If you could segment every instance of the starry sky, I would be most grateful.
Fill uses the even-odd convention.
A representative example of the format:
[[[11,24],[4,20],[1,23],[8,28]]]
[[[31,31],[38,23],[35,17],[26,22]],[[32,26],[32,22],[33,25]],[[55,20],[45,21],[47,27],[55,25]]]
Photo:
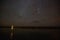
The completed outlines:
[[[1,3],[0,8],[1,12],[0,10],[0,26],[9,26],[13,24],[13,25],[18,26],[58,26],[60,22],[60,18],[59,9],[60,8],[59,1],[57,0],[34,0],[36,7],[38,11],[35,15],[31,14],[33,13],[33,4],[32,6],[33,0],[1,0],[0,3]]]

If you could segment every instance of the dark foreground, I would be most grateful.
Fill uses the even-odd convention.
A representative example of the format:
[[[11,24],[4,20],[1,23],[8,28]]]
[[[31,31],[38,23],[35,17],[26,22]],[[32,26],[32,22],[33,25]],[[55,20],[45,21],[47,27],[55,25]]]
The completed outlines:
[[[44,29],[42,28],[38,29],[40,28],[14,28],[14,32],[12,33],[14,33],[13,40],[59,40],[60,38],[59,39],[60,33],[60,29],[54,28],[56,29],[51,28],[53,29],[49,28],[51,29],[45,28]],[[0,28],[0,40],[10,40],[10,35],[11,31],[10,28]]]

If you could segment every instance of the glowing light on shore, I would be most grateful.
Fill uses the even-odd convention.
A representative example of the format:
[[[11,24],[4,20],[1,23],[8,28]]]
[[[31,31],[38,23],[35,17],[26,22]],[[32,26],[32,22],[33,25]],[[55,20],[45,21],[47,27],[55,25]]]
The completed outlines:
[[[13,24],[11,27],[11,30],[13,30]]]

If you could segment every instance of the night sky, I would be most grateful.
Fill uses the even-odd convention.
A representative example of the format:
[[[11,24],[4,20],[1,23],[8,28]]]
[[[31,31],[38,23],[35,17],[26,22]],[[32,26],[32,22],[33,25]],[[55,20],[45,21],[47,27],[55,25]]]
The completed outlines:
[[[15,26],[60,26],[59,23],[60,23],[60,19],[59,8],[60,8],[59,1],[57,0],[35,0],[36,3],[35,4],[39,12],[36,13],[38,14],[32,15],[33,11],[33,5],[32,7],[33,0],[1,0],[0,3],[1,3],[0,6],[0,26],[9,26],[13,24]]]

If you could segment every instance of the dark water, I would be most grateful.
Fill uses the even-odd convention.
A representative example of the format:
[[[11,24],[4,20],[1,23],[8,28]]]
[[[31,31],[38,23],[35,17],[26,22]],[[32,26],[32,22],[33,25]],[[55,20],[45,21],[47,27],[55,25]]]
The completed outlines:
[[[60,34],[59,36],[60,30],[58,29],[27,29],[15,28],[13,34],[14,32],[13,40],[59,40],[59,38]],[[10,28],[0,28],[0,40],[10,40],[10,36],[11,38],[10,34],[11,32]]]

